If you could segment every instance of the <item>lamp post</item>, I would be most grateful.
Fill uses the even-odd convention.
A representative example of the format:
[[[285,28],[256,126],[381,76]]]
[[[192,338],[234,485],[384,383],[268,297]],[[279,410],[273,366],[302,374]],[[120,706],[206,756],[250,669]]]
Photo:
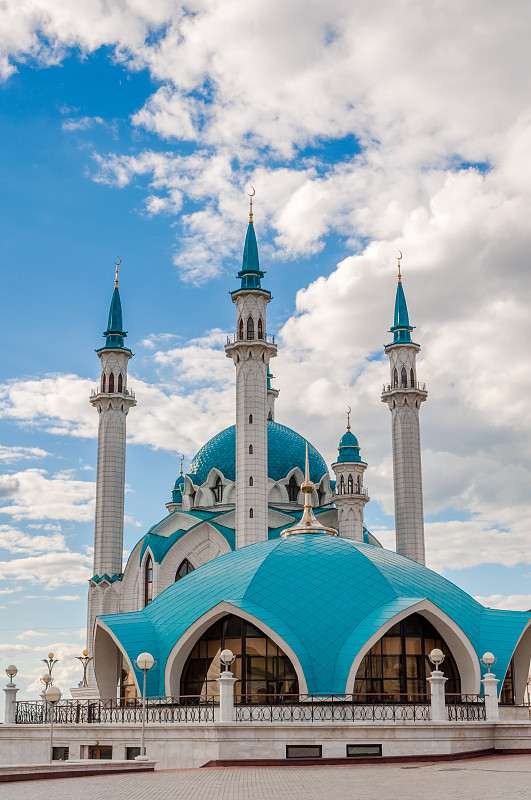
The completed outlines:
[[[4,689],[5,697],[5,705],[4,724],[14,724],[16,715],[16,696],[18,689],[12,680],[16,675],[18,671],[17,667],[14,665],[9,665],[5,671],[9,678],[9,682]]]
[[[486,652],[480,661],[487,667],[487,671],[484,675],[482,682],[484,687],[486,720],[494,722],[499,721],[499,713],[497,685],[499,682],[492,670],[492,666],[496,663],[497,659],[491,652]]]
[[[141,746],[141,751],[139,756],[134,759],[143,761],[148,760],[146,755],[145,740],[146,705],[146,676],[149,671],[157,664],[154,658],[150,653],[145,652],[140,654],[134,662],[135,666],[143,672],[142,710],[142,723]]]
[[[434,665],[435,669],[431,671],[431,676],[427,679],[430,685],[431,695],[431,722],[444,722],[448,720],[445,698],[445,684],[447,679],[439,668],[445,657],[444,653],[438,648],[434,648],[430,653],[428,657],[431,663]]]
[[[88,686],[87,677],[87,668],[89,663],[93,660],[89,653],[88,649],[84,649],[82,655],[75,658],[80,661],[83,667],[83,677],[82,681],[79,685],[84,688]]]
[[[235,656],[232,651],[228,649],[224,649],[220,655],[220,660],[223,666],[223,670],[217,680],[220,690],[219,723],[234,722],[234,685],[237,679],[233,675],[229,668],[235,660]]]
[[[53,756],[53,737],[54,715],[54,708],[56,704],[61,698],[61,692],[59,688],[50,684],[45,691],[45,695],[46,701],[51,705],[50,724],[50,741],[49,760],[52,764]]]

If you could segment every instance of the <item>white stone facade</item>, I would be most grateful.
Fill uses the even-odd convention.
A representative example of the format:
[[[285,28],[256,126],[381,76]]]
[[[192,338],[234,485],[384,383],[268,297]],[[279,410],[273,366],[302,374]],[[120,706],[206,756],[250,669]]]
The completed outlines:
[[[271,298],[269,293],[259,289],[241,289],[232,295],[237,308],[236,337],[226,345],[226,355],[233,359],[236,369],[236,548],[268,539],[268,509],[267,432],[268,405],[267,394],[267,368],[271,358],[277,355],[277,346],[267,340],[266,327],[266,307]]]
[[[413,343],[398,343],[389,345],[384,349],[390,360],[390,384],[385,386],[381,398],[388,406],[392,415],[392,441],[396,542],[396,552],[425,565],[423,502],[419,417],[420,405],[427,399],[427,392],[424,385],[418,382],[416,368],[416,356],[421,347]]]
[[[341,537],[363,541],[364,513],[364,507],[370,499],[367,491],[363,485],[363,476],[368,464],[361,462],[337,462],[332,465],[336,479],[336,485],[333,498],[337,508],[338,518],[338,532]]]

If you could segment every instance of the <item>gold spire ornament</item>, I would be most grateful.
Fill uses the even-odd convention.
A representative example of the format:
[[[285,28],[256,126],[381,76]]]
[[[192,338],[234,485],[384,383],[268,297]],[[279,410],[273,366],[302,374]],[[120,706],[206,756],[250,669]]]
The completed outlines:
[[[311,499],[311,496],[315,488],[309,477],[309,465],[308,442],[306,442],[306,451],[305,478],[300,488],[304,495],[304,508],[301,520],[291,527],[283,530],[280,535],[283,538],[293,535],[302,534],[326,534],[338,536],[338,532],[334,529],[321,525],[314,515]]]
[[[118,269],[121,264],[121,259],[120,256],[118,262],[115,262],[116,271],[115,272],[115,288],[118,289],[119,282],[118,275]]]
[[[350,432],[351,430],[350,421],[351,407],[348,407],[347,416],[347,431]]]
[[[401,272],[401,261],[403,257],[402,253],[403,252],[399,251],[399,256],[397,256],[398,276],[398,283],[400,284],[402,283]]]
[[[180,461],[180,477],[183,477],[183,462],[185,457],[186,456],[182,455]]]
[[[249,224],[253,224],[253,199],[251,199],[255,196],[256,192],[253,186],[249,187],[252,189],[252,193],[248,193],[248,194],[250,198],[250,205],[249,220]]]

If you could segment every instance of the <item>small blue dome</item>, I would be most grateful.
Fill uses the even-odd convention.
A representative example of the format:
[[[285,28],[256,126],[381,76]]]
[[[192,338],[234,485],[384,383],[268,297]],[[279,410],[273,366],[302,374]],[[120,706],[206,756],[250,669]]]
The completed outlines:
[[[177,503],[182,503],[182,492],[184,485],[184,476],[179,476],[175,482],[172,492],[172,501],[170,502]]]
[[[256,543],[213,559],[168,588],[141,611],[102,616],[103,620],[123,646],[132,662],[142,648],[148,649],[159,663],[148,677],[148,694],[164,694],[164,668],[174,645],[196,620],[220,603],[225,602],[250,614],[273,629],[295,652],[305,676],[309,692],[342,693],[349,690],[347,679],[354,658],[364,644],[387,621],[427,598],[452,619],[469,638],[479,658],[489,648],[497,654],[499,674],[503,676],[521,634],[531,617],[529,613],[487,609],[448,580],[414,561],[382,548],[339,537],[303,534]]]
[[[304,475],[306,439],[290,428],[268,419],[268,476],[275,481],[284,478],[295,467],[299,467]],[[235,450],[236,432],[234,425],[217,434],[200,449],[190,464],[188,474],[193,477],[195,483],[200,485],[205,482],[211,469],[218,468],[228,480],[234,481],[236,476],[235,461]],[[328,472],[325,461],[312,444],[308,443],[310,472],[310,478],[317,485],[324,474]]]
[[[339,455],[336,463],[348,462],[346,463],[354,462],[363,463],[359,454],[360,449],[358,441],[355,435],[349,430],[347,430],[340,440],[339,445]]]

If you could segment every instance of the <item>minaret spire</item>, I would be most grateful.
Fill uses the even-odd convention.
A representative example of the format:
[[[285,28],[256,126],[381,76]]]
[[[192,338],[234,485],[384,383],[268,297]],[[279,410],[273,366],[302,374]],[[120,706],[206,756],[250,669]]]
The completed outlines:
[[[334,492],[334,499],[338,512],[338,528],[340,537],[363,541],[364,521],[364,507],[369,500],[368,490],[363,487],[363,477],[368,464],[360,458],[360,449],[357,438],[351,431],[350,418],[352,408],[348,407],[347,416],[347,430],[340,439],[338,451],[338,459],[332,466],[336,479],[336,484]]]
[[[300,488],[304,495],[304,508],[301,520],[291,527],[283,530],[280,535],[283,538],[293,535],[302,534],[328,534],[337,536],[338,532],[334,529],[321,525],[315,516],[312,504],[312,495],[315,489],[314,483],[310,480],[308,442],[306,442],[305,478]]]
[[[415,329],[410,324],[400,267],[402,256],[401,252],[398,261],[398,282],[395,301],[394,323],[390,330],[393,334],[393,341],[385,347],[385,353],[389,356],[391,383],[384,386],[381,398],[388,406],[392,415],[392,439],[396,540],[396,551],[424,565],[425,557],[421,457],[419,417],[420,406],[427,398],[426,386],[417,381],[416,358],[421,346],[411,341],[411,332]]]
[[[268,370],[270,359],[277,355],[277,347],[272,338],[267,336],[266,319],[266,308],[271,299],[271,293],[261,287],[261,279],[265,273],[260,270],[257,244],[253,221],[252,199],[256,193],[253,189],[241,271],[237,274],[242,286],[230,294],[237,309],[236,336],[227,338],[226,355],[234,360],[236,371],[236,548],[268,539],[268,511],[267,422],[269,415],[273,415],[274,390],[268,389]]]

